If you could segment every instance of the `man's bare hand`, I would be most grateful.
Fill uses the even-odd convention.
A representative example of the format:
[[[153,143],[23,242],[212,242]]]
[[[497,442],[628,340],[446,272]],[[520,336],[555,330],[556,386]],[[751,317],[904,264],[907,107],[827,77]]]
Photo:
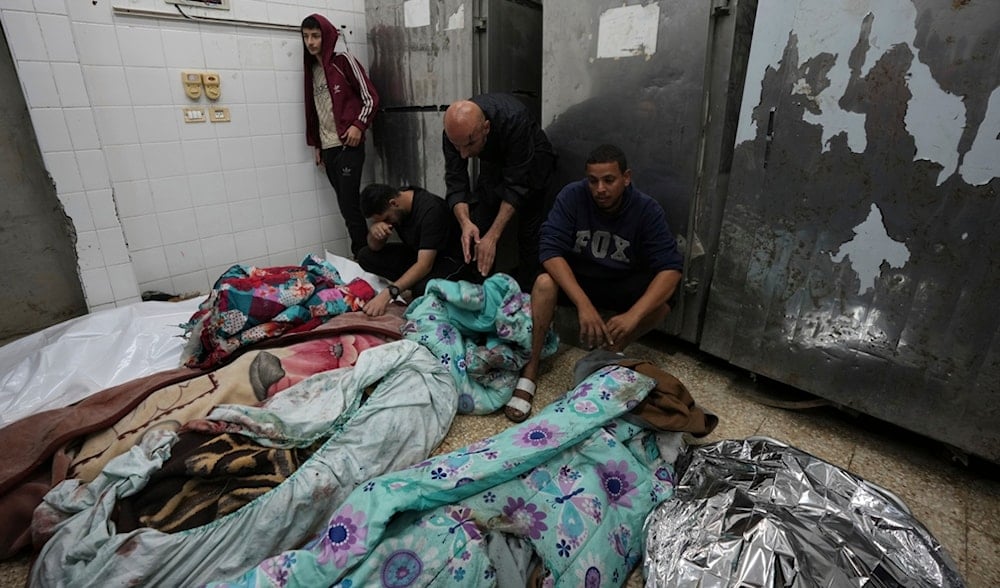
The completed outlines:
[[[480,238],[475,248],[476,254],[477,266],[479,271],[482,276],[487,276],[494,263],[496,251],[497,241],[487,233],[487,235]]]
[[[388,240],[392,233],[393,229],[392,225],[383,221],[379,221],[372,224],[369,231],[373,238],[378,241],[384,241]]]
[[[465,264],[472,261],[476,252],[475,249],[480,240],[480,236],[478,227],[470,221],[463,225],[461,239]]]
[[[629,312],[613,316],[606,323],[610,339],[609,346],[614,346],[616,341],[620,343],[628,340],[637,330],[640,322],[640,318],[636,318]]]
[[[591,349],[602,346],[606,343],[613,346],[614,341],[609,332],[607,326],[597,311],[592,305],[588,307],[578,308],[578,316],[581,342],[586,348]]]
[[[363,136],[363,132],[357,127],[352,124],[348,129],[344,141],[345,145],[352,147],[359,145]]]
[[[384,315],[388,306],[391,302],[391,295],[387,289],[384,289],[373,298],[365,303],[362,309],[365,314],[372,317],[376,317]]]
[[[322,151],[321,149],[317,147],[318,148],[314,148],[315,154],[315,162],[317,166],[321,166],[324,165],[322,157]]]

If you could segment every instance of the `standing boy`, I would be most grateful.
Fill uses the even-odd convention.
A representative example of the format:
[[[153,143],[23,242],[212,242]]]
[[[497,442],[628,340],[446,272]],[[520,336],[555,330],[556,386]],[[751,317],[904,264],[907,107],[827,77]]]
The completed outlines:
[[[307,144],[315,148],[316,164],[324,166],[330,182],[335,191],[341,213],[347,227],[352,256],[366,244],[367,226],[359,204],[361,175],[365,158],[364,135],[374,118],[379,101],[376,90],[358,60],[348,53],[337,53],[335,49],[339,36],[338,30],[325,17],[314,13],[302,21],[301,30],[304,47],[304,77],[306,132]]]

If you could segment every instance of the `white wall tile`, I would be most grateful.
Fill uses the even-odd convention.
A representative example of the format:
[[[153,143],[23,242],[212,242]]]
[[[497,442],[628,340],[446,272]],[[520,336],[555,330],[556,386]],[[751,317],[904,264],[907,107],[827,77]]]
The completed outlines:
[[[87,231],[94,231],[95,227],[85,192],[75,192],[73,193],[60,193],[59,198],[65,212],[72,220],[74,229],[79,233]]]
[[[34,9],[33,1],[29,0],[5,0],[2,6],[2,10],[5,12],[15,11],[28,12],[32,12]]]
[[[250,259],[266,256],[267,252],[266,238],[263,229],[254,229],[245,231],[237,232],[233,235],[237,251],[237,257],[240,263],[248,263]]]
[[[160,38],[160,32],[159,28],[124,26],[120,25],[116,27],[118,43],[124,65],[129,66],[139,66],[162,67],[166,65],[163,44]]]
[[[319,219],[313,218],[294,222],[293,227],[294,237],[296,245],[300,250],[304,248],[309,249],[314,247],[321,242],[321,232]]]
[[[72,26],[75,44],[79,56],[79,60],[82,65],[123,65],[114,26],[109,25],[80,22],[73,18]]]
[[[134,271],[138,282],[142,284],[157,280],[162,280],[170,277],[170,272],[168,268],[164,251],[162,247],[156,247],[145,250],[133,250],[131,253]],[[144,290],[148,287],[144,286]]]
[[[216,204],[228,203],[224,177],[222,173],[218,172],[211,172],[213,173],[189,175],[188,180],[192,202],[195,207]]]
[[[289,194],[285,167],[281,164],[280,166],[261,168],[257,168],[257,178],[258,190],[261,197],[283,195]]]
[[[157,218],[164,246],[175,245],[179,243],[195,241],[199,237],[193,209],[191,208],[159,213]],[[179,273],[193,271],[197,268],[191,268],[174,272]],[[168,252],[168,262],[171,254]]]
[[[276,78],[273,71],[255,71],[251,70],[244,73],[243,78],[243,85],[247,104],[273,104],[277,102]]]
[[[5,11],[4,16],[6,36],[12,56],[17,61],[47,61],[48,57],[40,28],[39,27],[37,15],[32,12]]]
[[[39,147],[42,152],[63,151],[73,150],[73,146],[62,109],[56,108],[37,108],[30,111],[30,115]]]
[[[142,145],[142,151],[149,179],[154,179],[182,175],[184,171],[184,161],[180,142],[167,142],[165,143],[147,143]]]
[[[139,286],[140,292],[144,294],[147,292],[158,292],[173,293],[173,284],[169,277],[156,280],[148,281],[139,280]],[[133,264],[137,275],[140,269]]]
[[[196,240],[187,242],[165,245],[163,249],[167,260],[168,268],[173,276],[204,270],[205,265],[200,242]]]
[[[70,108],[63,110],[67,127],[73,148],[78,150],[89,149],[99,149],[101,146],[92,110],[88,108]]]
[[[289,251],[295,248],[295,243],[293,231],[291,224],[277,224],[269,223],[264,229],[267,242],[269,255],[273,255],[279,253]]]
[[[243,20],[263,22],[268,22],[267,2],[260,0],[241,0],[239,3],[233,6],[234,14],[235,18]]]
[[[289,197],[289,203],[292,219],[296,221],[307,219],[318,219],[319,216],[316,195],[314,191],[294,193]]]
[[[186,173],[191,174],[207,173],[221,169],[220,153],[218,140],[211,139],[209,140],[185,141],[182,147],[183,155],[185,162]]]
[[[337,202],[335,193],[330,185],[327,177],[323,175],[317,178],[317,199],[320,216],[333,215],[340,215],[339,206]]]
[[[113,182],[113,191],[117,209],[121,218],[149,215],[156,213],[148,180],[139,181]]]
[[[297,33],[290,33],[276,32],[272,39],[273,58],[276,70],[287,72],[297,72],[301,73],[303,69],[303,60],[304,48],[301,36]]]
[[[154,207],[158,213],[192,208],[192,202],[187,178],[183,176],[173,176],[168,178],[153,179],[149,181]]]
[[[169,67],[174,67],[182,69],[204,69],[206,61],[200,33],[191,31],[173,30],[165,29],[161,31],[165,63]]]
[[[136,107],[133,112],[140,143],[163,142],[176,142],[181,139],[179,125],[184,124],[178,121],[182,118],[182,112],[179,108],[172,106],[150,106]]]
[[[227,201],[231,203],[243,202],[249,199],[256,199],[259,195],[256,178],[256,174],[251,170],[239,170],[241,171],[225,172],[224,174],[227,197]]]
[[[102,150],[84,150],[75,152],[77,159],[84,189],[89,191],[94,190],[108,189],[111,185],[106,162]]]
[[[330,241],[324,241],[324,246],[327,251],[346,258],[351,258],[351,254],[347,237]]]
[[[288,196],[277,196],[275,197],[266,197],[261,199],[261,207],[263,218],[267,219],[268,224],[286,224],[292,222],[291,204]]]
[[[259,36],[255,34],[245,34],[237,37],[237,42],[239,50],[240,67],[251,70],[255,69],[274,70],[274,65],[270,38]]]
[[[77,62],[79,58],[74,41],[69,19],[65,15],[49,14],[38,14],[38,21],[46,48],[49,60],[57,62]]]
[[[129,89],[132,99],[132,105],[137,106],[149,105],[147,106],[167,105],[172,103],[171,93],[166,69],[154,67],[126,67],[125,71]],[[179,78],[176,83],[180,83]]]
[[[51,70],[59,97],[60,102],[63,107],[90,107],[90,102],[85,85],[81,66],[77,63],[51,63]]]
[[[63,14],[63,15],[67,14],[67,8],[64,0],[34,0],[34,7],[37,12],[42,13]]]
[[[122,264],[109,266],[107,269],[110,285],[116,301],[122,301],[126,299],[139,297],[139,292],[137,283],[131,262]]]
[[[305,98],[303,95],[302,76],[302,60],[300,59],[298,63],[298,67],[293,71],[283,71],[275,72],[275,87],[278,93],[278,102],[286,102],[292,104],[298,104],[301,112],[303,107]],[[302,116],[305,117],[304,110]]]
[[[82,231],[78,227],[76,248],[79,268],[82,271],[105,267],[104,259],[102,254],[97,232],[92,230]]]
[[[220,77],[220,82],[221,100],[230,106],[246,103],[246,92],[243,73],[241,70],[216,70]]]
[[[321,229],[321,234],[324,242],[328,242],[346,238],[347,234],[346,226],[343,221],[342,217],[338,215],[320,215]]]
[[[248,137],[250,133],[247,111],[247,107],[243,105],[234,104],[229,106],[231,122],[217,123],[213,125],[219,138],[225,138]]]
[[[202,43],[204,51],[206,68],[214,70],[221,69],[241,69],[240,52],[236,35],[227,33],[210,32],[206,30],[202,35]]]
[[[126,264],[130,262],[130,260],[121,228],[116,227],[107,229],[98,230],[97,233],[101,248],[102,255],[107,266]]]
[[[111,189],[89,191],[86,193],[88,202],[94,222],[95,228],[99,230],[109,228],[119,228],[120,222],[111,191]]]
[[[257,135],[280,135],[282,131],[276,105],[272,104],[250,104],[247,106],[248,114],[248,122],[252,134]]]
[[[277,107],[277,114],[280,121],[280,127],[283,134],[297,136],[302,143],[305,143],[305,123],[303,105],[300,103],[280,103]]]
[[[142,152],[138,145],[111,145],[104,149],[107,160],[110,176],[113,181],[145,180],[147,176]],[[99,134],[103,131],[99,126]]]
[[[223,267],[223,271],[230,266],[237,263],[238,257],[234,238],[232,234],[226,234],[224,235],[213,236],[202,239],[202,249],[206,265],[210,267]],[[222,274],[219,270],[211,272],[217,277]]]
[[[104,146],[125,145],[131,145],[140,142],[134,113],[132,107],[97,107],[93,109],[99,137]]]
[[[81,271],[81,281],[84,288],[84,292],[88,307],[113,302],[114,296],[110,285],[110,281],[106,269],[102,267],[93,269]]]
[[[284,161],[283,144],[281,135],[264,135],[252,137],[253,160],[255,165],[258,169],[262,167],[284,165]]]
[[[195,123],[188,123],[184,121],[183,112],[183,107],[174,106],[179,121],[178,126],[182,140],[190,140],[213,139],[217,139],[216,129],[220,123],[213,124],[207,121]],[[204,106],[206,110],[207,117],[207,106]]]
[[[283,140],[284,146],[285,162],[289,164],[300,164],[304,162],[315,167],[315,151],[313,147],[306,144],[304,129],[301,134],[283,134]]]
[[[24,89],[27,105],[31,108],[37,108],[56,107],[60,105],[59,96],[51,70],[47,62],[37,62],[23,61],[18,63],[18,76]]]
[[[267,3],[268,20],[273,23],[280,24],[298,26],[304,18],[301,7],[291,4],[271,1]]]
[[[211,289],[211,285],[214,280],[209,278],[207,272],[203,270],[198,271],[173,277],[171,280],[174,291],[179,294],[183,294],[196,292],[206,296]]]
[[[295,248],[270,254],[268,255],[268,265],[273,266],[291,266],[298,265],[302,258],[297,250]]]
[[[55,182],[58,193],[66,193],[79,192],[83,191],[83,184],[74,154],[72,151],[61,152],[43,153],[43,159],[45,163],[46,169]]]
[[[194,219],[196,222],[198,236],[204,239],[216,235],[232,233],[232,227],[229,212],[228,204],[223,203],[194,208]]]
[[[122,219],[122,226],[127,242],[129,249],[134,251],[158,247],[162,245],[157,218],[153,215],[144,215],[135,217],[125,218]]]
[[[254,165],[252,145],[250,138],[244,138],[228,138],[219,140],[221,155],[222,169],[228,171],[250,169]]]
[[[73,22],[86,22],[110,24],[112,21],[112,15],[110,6],[110,2],[99,2],[95,4],[91,2],[82,2],[78,0],[68,0],[67,4],[68,14]]]
[[[288,180],[288,187],[290,192],[304,192],[308,191],[313,193],[313,199],[315,202],[316,177],[314,168],[316,167],[315,162],[309,162],[286,165],[286,172]]]
[[[229,204],[230,217],[234,233],[263,227],[261,211],[261,205],[259,200],[254,199],[242,202]]]
[[[131,106],[132,102],[129,92],[124,68],[117,66],[100,66],[84,65],[82,69],[87,92],[91,102],[95,107],[108,106]]]

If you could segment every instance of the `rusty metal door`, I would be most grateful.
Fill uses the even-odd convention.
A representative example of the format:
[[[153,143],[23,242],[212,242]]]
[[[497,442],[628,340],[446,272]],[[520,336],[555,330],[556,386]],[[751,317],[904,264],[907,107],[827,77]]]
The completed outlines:
[[[700,343],[701,348],[730,362],[995,461],[1000,461],[1000,325],[997,312],[1000,286],[1000,14],[993,0],[934,2],[930,0],[828,1],[788,0],[760,3],[755,22],[729,187]]]

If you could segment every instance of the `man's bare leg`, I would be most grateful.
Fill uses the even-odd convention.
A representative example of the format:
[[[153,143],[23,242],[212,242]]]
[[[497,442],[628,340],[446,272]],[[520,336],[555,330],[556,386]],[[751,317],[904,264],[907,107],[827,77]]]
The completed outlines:
[[[548,273],[541,273],[534,282],[531,293],[532,329],[531,354],[528,362],[522,370],[521,377],[533,382],[537,382],[542,350],[546,336],[551,326],[555,311],[559,290],[558,286]],[[526,419],[529,414],[507,405],[504,410],[508,418],[515,422],[520,422]],[[513,396],[531,403],[533,395],[524,390],[516,389]]]

